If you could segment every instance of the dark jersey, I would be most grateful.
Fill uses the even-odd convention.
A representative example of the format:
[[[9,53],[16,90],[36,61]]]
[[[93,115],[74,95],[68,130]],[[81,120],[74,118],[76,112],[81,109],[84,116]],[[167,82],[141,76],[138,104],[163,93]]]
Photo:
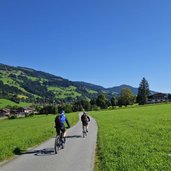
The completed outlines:
[[[68,126],[69,127],[70,127],[69,123],[65,115],[57,115],[55,119],[55,124],[56,128],[60,128],[58,129],[63,128],[65,127],[64,123],[66,122]]]
[[[82,123],[87,124],[88,124],[89,120],[90,122],[90,118],[87,114],[83,114],[81,117],[81,119]]]

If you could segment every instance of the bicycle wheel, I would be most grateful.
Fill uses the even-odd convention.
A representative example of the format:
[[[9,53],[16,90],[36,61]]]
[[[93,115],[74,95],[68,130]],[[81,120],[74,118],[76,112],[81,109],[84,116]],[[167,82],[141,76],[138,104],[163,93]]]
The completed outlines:
[[[86,135],[86,131],[84,130],[83,130],[83,137],[84,139]]]
[[[65,142],[64,138],[61,138],[61,148],[64,149],[64,142]]]
[[[54,149],[56,155],[57,153],[58,150],[59,152],[60,142],[59,141],[59,137],[57,137],[55,138]]]
[[[83,126],[83,137],[84,139],[86,135],[87,136],[86,128],[87,127]]]

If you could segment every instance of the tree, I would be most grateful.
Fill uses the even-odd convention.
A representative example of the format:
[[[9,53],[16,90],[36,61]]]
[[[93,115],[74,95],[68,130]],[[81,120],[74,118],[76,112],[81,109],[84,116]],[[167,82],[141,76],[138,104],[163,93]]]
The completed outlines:
[[[148,101],[148,97],[150,94],[149,85],[147,80],[143,77],[142,81],[141,81],[138,89],[137,100],[136,98],[137,103],[140,103],[138,104],[143,105],[147,103]]]
[[[84,99],[80,100],[74,103],[73,106],[73,111],[76,112],[74,111],[79,111],[86,110],[87,111],[91,110],[91,105],[89,101],[87,100],[82,100]]]
[[[39,113],[42,114],[56,114],[57,112],[57,107],[52,105],[46,105],[48,106],[44,106],[44,107],[40,109]]]
[[[63,110],[64,108],[65,113],[69,113],[73,112],[72,107],[72,105],[68,103],[68,104],[63,105]]]
[[[97,97],[96,102],[97,106],[98,106],[102,109],[104,109],[108,107],[108,101],[106,97],[102,94],[101,94]]]
[[[116,106],[117,101],[115,96],[114,95],[111,99],[111,106]]]
[[[170,103],[171,99],[171,94],[169,92],[168,96],[168,100]]]
[[[120,106],[124,105],[125,106],[134,104],[134,100],[135,98],[131,90],[132,89],[127,88],[123,88],[121,91],[120,95],[118,99],[118,105]]]
[[[89,101],[87,100],[81,100],[81,104],[84,110],[88,111],[91,110],[91,105]]]

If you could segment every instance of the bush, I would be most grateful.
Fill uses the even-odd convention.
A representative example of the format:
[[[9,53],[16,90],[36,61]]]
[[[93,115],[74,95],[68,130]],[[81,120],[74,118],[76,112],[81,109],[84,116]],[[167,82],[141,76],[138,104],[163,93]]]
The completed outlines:
[[[92,105],[92,110],[96,111],[100,110],[100,107],[96,105]]]
[[[32,117],[36,114],[32,113],[29,113],[31,114],[26,113],[25,116],[26,117]]]
[[[16,119],[18,117],[16,115],[12,115],[11,117],[10,115],[8,119]]]

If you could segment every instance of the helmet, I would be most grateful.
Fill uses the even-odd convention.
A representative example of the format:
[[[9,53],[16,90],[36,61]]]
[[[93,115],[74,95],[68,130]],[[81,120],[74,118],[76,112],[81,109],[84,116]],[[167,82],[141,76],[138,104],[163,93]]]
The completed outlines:
[[[63,114],[65,113],[63,109],[61,112],[61,115],[65,115]]]

